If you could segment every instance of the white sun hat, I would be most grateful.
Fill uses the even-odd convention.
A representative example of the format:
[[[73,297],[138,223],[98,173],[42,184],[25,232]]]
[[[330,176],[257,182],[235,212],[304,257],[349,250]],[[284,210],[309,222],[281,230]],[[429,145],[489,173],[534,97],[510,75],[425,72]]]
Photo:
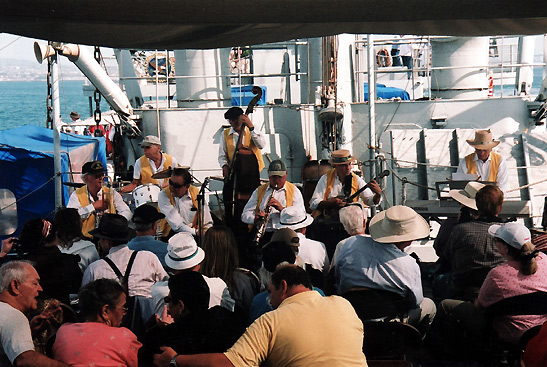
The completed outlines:
[[[460,203],[472,209],[477,210],[476,202],[475,199],[477,192],[485,186],[484,184],[474,181],[469,181],[463,190],[458,189],[454,189],[449,191],[449,196],[451,197]]]

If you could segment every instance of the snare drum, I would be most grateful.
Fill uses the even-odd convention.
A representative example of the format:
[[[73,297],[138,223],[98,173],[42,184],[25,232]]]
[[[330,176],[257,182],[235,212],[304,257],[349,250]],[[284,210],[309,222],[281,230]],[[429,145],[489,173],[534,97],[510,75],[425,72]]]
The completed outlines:
[[[136,187],[133,191],[133,196],[135,203],[135,208],[136,208],[146,203],[152,203],[157,205],[158,200],[158,196],[161,190],[160,186],[155,184],[143,184],[145,185],[140,185]]]

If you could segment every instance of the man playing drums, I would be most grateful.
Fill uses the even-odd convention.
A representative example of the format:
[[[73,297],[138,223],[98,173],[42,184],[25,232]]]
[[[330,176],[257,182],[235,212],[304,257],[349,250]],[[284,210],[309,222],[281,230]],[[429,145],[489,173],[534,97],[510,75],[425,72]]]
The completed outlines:
[[[178,167],[178,162],[175,158],[161,151],[161,142],[159,138],[148,134],[140,144],[144,151],[144,155],[139,158],[135,163],[134,168],[133,179],[131,183],[121,188],[120,192],[125,193],[133,191],[138,185],[145,184],[156,184],[163,188],[167,186],[167,180],[161,179],[155,179],[151,177],[158,172],[165,170],[171,167]]]

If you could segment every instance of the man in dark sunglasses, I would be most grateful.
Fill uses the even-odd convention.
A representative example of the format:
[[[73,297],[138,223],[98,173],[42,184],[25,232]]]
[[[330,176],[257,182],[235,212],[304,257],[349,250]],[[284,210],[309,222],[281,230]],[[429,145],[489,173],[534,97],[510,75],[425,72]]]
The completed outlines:
[[[77,209],[83,221],[82,232],[86,237],[92,238],[88,233],[97,227],[101,216],[105,213],[120,214],[128,220],[130,220],[132,216],[131,210],[123,200],[119,193],[103,184],[105,175],[105,169],[103,165],[100,161],[91,161],[85,163],[82,167],[82,176],[85,186],[79,188],[71,194],[67,207]]]
[[[197,187],[191,186],[192,181],[192,177],[187,168],[175,168],[169,180],[169,186],[160,192],[158,196],[158,204],[160,211],[164,214],[169,225],[174,233],[183,232],[187,232],[195,236],[199,233],[197,209],[198,205],[197,198],[199,191]],[[208,205],[204,205],[204,222],[203,227],[205,230],[212,226],[213,222],[211,216]]]

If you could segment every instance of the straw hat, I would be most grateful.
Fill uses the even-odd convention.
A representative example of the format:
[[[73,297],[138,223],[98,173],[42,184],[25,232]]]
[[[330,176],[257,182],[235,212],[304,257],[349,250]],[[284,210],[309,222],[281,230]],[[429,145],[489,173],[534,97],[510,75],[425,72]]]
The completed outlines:
[[[182,270],[189,269],[199,264],[203,261],[205,254],[203,250],[197,246],[197,244],[191,234],[184,232],[180,232],[171,237],[168,242],[167,253],[165,256],[165,262],[168,267],[175,270]]]
[[[474,210],[478,210],[476,204],[475,197],[478,191],[486,185],[473,181],[469,181],[463,190],[458,189],[454,189],[449,191],[449,196],[451,197],[460,203]]]
[[[356,157],[352,156],[349,150],[343,149],[340,150],[332,151],[332,155],[330,160],[329,161],[330,164],[335,165],[340,164],[344,164],[356,161]]]
[[[372,218],[370,222],[369,229],[371,237],[377,242],[382,243],[395,243],[399,242],[417,240],[428,236],[430,232],[430,227],[424,218],[415,212],[412,208],[405,206],[394,206],[384,211],[379,213]]]
[[[466,140],[468,144],[477,149],[484,149],[484,150],[493,148],[497,146],[501,141],[494,141],[493,136],[490,130],[487,130],[479,130],[475,131],[475,136],[474,140]]]
[[[283,209],[280,214],[280,218],[279,222],[276,226],[277,229],[284,228],[288,228],[294,230],[306,227],[310,225],[313,221],[312,216],[308,214],[303,210],[299,210],[298,206],[290,206]]]

